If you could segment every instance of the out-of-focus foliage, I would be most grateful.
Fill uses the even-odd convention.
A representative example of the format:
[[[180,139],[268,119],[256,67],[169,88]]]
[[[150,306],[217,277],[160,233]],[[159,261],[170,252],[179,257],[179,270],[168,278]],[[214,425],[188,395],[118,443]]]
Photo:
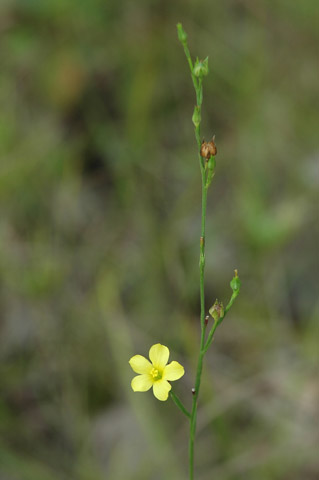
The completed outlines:
[[[187,424],[173,404],[156,402],[152,395],[132,394],[128,359],[135,353],[146,355],[150,344],[165,343],[186,368],[186,375],[176,388],[189,406],[199,338],[198,263],[200,218],[200,178],[191,118],[195,101],[187,64],[177,38],[175,23],[181,20],[188,34],[192,55],[209,56],[210,72],[204,87],[204,138],[217,134],[217,171],[209,196],[207,231],[207,310],[217,298],[226,302],[230,294],[229,282],[236,267],[243,282],[240,297],[216,336],[205,365],[202,402],[200,406],[196,460],[198,480],[314,480],[318,474],[316,413],[318,398],[316,368],[318,341],[318,223],[318,107],[318,9],[317,0],[293,1],[198,1],[2,0],[0,4],[0,308],[0,477],[4,480],[182,480],[187,472]]]

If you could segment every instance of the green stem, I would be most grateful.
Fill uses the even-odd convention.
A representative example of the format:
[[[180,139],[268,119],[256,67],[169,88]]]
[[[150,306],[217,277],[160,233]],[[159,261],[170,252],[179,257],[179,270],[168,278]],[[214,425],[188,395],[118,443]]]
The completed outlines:
[[[193,395],[192,411],[190,417],[189,461],[189,470],[190,480],[194,480],[194,445],[196,429],[197,411],[197,402],[199,393],[202,370],[203,363],[206,327],[205,320],[205,307],[204,284],[205,260],[205,241],[206,219],[207,196],[206,175],[204,161],[200,154],[201,147],[200,128],[200,124],[195,127],[195,135],[197,143],[202,185],[202,208],[201,227],[200,250],[200,258],[199,262],[200,272],[200,305],[201,311],[200,315],[201,331],[200,350],[197,365],[197,370]],[[193,65],[187,45],[185,40],[183,43],[184,50],[190,69],[196,96],[197,107],[199,111],[199,118],[201,118],[201,108],[203,96],[202,85],[202,77],[196,78],[193,72]]]
[[[186,408],[181,401],[173,391],[171,389],[170,393],[170,397],[171,397],[173,401],[176,405],[182,412],[183,413],[189,418],[191,417],[191,415],[189,411]]]
[[[214,335],[217,328],[221,322],[222,319],[218,320],[220,321],[215,321],[215,322],[210,332],[209,333],[208,337],[203,349],[205,353],[206,353],[211,344],[213,340]]]
[[[193,400],[190,424],[189,455],[189,464],[190,480],[194,480],[194,446],[196,430],[197,410],[198,399],[199,393],[203,363],[203,359],[205,354],[204,345],[205,347],[205,335],[207,327],[205,323],[205,301],[204,284],[205,262],[205,242],[206,220],[207,194],[206,179],[205,170],[201,163],[202,185],[202,219],[200,245],[200,260],[199,264],[200,270],[200,301],[201,311],[200,315],[201,327],[201,336],[195,383],[195,387],[193,393]]]
[[[225,309],[224,315],[219,320],[215,322],[205,343],[207,324],[205,317],[205,298],[204,285],[205,263],[205,238],[206,222],[207,192],[212,179],[214,175],[215,163],[214,157],[206,158],[207,163],[201,155],[201,137],[200,133],[201,109],[203,99],[202,78],[207,72],[196,72],[198,76],[195,76],[193,64],[187,44],[187,36],[180,23],[177,25],[178,37],[182,44],[189,66],[196,95],[196,105],[192,119],[195,126],[195,135],[197,143],[202,185],[202,207],[199,269],[200,267],[200,315],[201,333],[200,348],[198,358],[195,382],[195,386],[193,390],[193,399],[190,417],[189,461],[189,476],[190,480],[194,480],[194,446],[196,430],[197,409],[197,405],[200,387],[204,356],[212,341],[215,332],[233,303],[239,292],[240,282],[236,271],[231,283],[233,294],[228,305]],[[179,408],[181,408],[173,397],[171,393],[173,399]]]
[[[221,322],[225,316],[232,306],[239,293],[239,291],[236,291],[235,293],[234,291],[229,302],[225,309],[225,311],[224,315],[221,320],[220,322],[221,324]]]
[[[205,337],[207,326],[205,322],[205,301],[204,284],[205,262],[205,242],[206,220],[207,194],[208,188],[206,174],[205,162],[200,153],[201,147],[200,122],[195,128],[195,135],[197,143],[200,168],[201,173],[202,193],[201,237],[200,238],[200,258],[199,262],[200,274],[200,314],[201,334],[200,347],[197,365],[197,369],[195,381],[195,386],[193,390],[193,397],[192,408],[190,416],[190,428],[189,451],[189,476],[190,480],[194,480],[194,445],[196,429],[197,409],[197,403],[199,394],[204,355]],[[181,41],[190,68],[192,80],[195,90],[198,113],[198,117],[201,118],[201,109],[203,97],[202,82],[202,76],[197,77],[194,75],[192,62],[186,39]]]
[[[187,59],[189,66],[193,83],[196,93],[198,89],[198,87],[197,79],[193,72],[193,65],[190,53],[186,42],[185,40],[182,44],[184,49],[185,55]]]

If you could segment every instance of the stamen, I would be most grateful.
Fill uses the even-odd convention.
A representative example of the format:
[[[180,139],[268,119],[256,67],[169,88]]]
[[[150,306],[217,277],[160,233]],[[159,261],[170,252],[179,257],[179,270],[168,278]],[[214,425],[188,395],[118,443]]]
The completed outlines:
[[[162,378],[163,373],[162,371],[157,369],[158,368],[153,367],[150,373],[154,380],[154,381],[161,380]]]
[[[159,373],[157,369],[155,368],[154,367],[151,371],[151,375],[152,375],[154,379],[157,378]]]

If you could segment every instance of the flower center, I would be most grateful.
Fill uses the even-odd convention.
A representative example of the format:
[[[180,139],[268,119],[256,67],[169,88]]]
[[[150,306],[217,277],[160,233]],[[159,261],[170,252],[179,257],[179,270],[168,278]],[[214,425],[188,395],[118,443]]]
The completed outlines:
[[[151,376],[152,376],[154,380],[160,380],[162,377],[162,375],[157,368],[153,367],[155,368],[152,368],[151,372]]]

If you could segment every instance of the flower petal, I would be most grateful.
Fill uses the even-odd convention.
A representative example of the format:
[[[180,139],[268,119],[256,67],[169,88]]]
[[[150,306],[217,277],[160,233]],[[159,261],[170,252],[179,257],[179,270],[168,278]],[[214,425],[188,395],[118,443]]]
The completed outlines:
[[[149,355],[151,361],[154,366],[155,367],[159,369],[163,369],[167,363],[168,362],[169,354],[169,349],[165,346],[158,343],[154,345],[150,348]]]
[[[151,387],[153,383],[153,379],[150,375],[146,374],[142,374],[144,375],[139,375],[133,378],[131,384],[131,386],[134,392],[143,392],[148,391]]]
[[[147,374],[151,372],[152,366],[150,362],[144,357],[140,355],[134,355],[129,361],[129,363],[134,372],[141,374]]]
[[[185,372],[184,367],[176,361],[172,361],[171,363],[166,366],[165,366],[163,374],[163,379],[166,380],[172,381],[177,380],[183,376]]]
[[[168,397],[169,391],[170,391],[172,387],[171,386],[167,381],[162,379],[157,381],[153,384],[153,391],[154,395],[158,400],[162,401],[166,401]]]

